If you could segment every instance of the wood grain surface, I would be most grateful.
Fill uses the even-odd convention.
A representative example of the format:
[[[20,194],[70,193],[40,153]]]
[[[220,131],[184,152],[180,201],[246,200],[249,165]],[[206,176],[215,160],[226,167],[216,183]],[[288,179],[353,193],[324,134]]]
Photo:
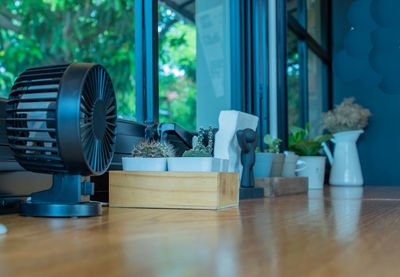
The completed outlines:
[[[0,237],[0,276],[233,276],[400,276],[400,200],[392,195],[400,195],[400,188],[376,189],[378,197],[374,198],[374,187],[363,190],[338,190],[329,192],[311,191],[309,195],[302,195],[241,201],[239,207],[216,211],[208,210],[136,209],[120,208],[105,208],[103,217],[74,219],[58,219],[30,218],[13,215],[0,216],[0,222],[7,226],[8,233]],[[366,200],[363,195],[369,195]]]

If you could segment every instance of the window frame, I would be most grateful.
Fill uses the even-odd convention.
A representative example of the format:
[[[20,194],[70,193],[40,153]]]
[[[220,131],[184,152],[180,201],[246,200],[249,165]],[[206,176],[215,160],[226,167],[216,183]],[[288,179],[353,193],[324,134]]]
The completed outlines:
[[[261,119],[258,130],[259,138],[259,146],[263,149],[262,137],[271,131],[270,126],[269,103],[270,93],[268,73],[270,69],[268,50],[268,0],[231,0],[230,5],[232,38],[230,42],[231,46],[231,80],[232,94],[231,105],[234,109],[257,115]],[[310,50],[320,58],[324,64],[323,85],[327,91],[323,91],[323,105],[324,109],[332,108],[331,29],[331,0],[321,0],[321,16],[327,20],[322,20],[322,30],[327,33],[322,35],[322,44],[318,43],[307,30],[307,0],[299,0],[298,20],[287,13],[286,6],[288,0],[277,0],[275,8],[276,17],[277,71],[277,136],[283,140],[282,149],[288,149],[288,109],[287,102],[288,98],[287,75],[287,34],[289,28],[299,38],[300,62],[299,112],[301,120],[300,125],[304,127],[309,118],[308,97],[308,50]],[[141,123],[152,124],[157,124],[159,119],[158,62],[158,35],[157,31],[158,15],[158,0],[135,0],[135,41],[136,69],[142,68],[136,71],[136,120]]]
[[[322,33],[322,44],[318,43],[307,30],[307,0],[298,0],[297,19],[287,13],[286,7],[280,6],[280,13],[285,12],[287,19],[285,20],[281,20],[286,26],[285,38],[287,35],[288,28],[295,34],[298,39],[299,59],[300,72],[299,79],[299,125],[304,128],[309,119],[308,94],[308,50],[312,51],[323,63],[323,87],[327,90],[323,92],[322,106],[325,111],[332,107],[332,69],[331,65],[332,61],[331,48],[331,0],[321,0],[320,11],[322,18],[326,18],[321,23],[321,31],[326,33]],[[286,115],[285,122],[288,122],[288,113],[281,113]],[[287,102],[287,91],[288,89],[286,85],[286,97],[285,101]],[[289,0],[280,0],[285,4]],[[280,46],[287,48],[287,43]],[[285,58],[287,63],[287,53]]]
[[[140,123],[151,124],[157,124],[159,121],[159,91],[158,68],[158,32],[157,28],[158,24],[158,0],[135,0],[135,58],[136,74],[135,78],[136,86],[136,121]]]

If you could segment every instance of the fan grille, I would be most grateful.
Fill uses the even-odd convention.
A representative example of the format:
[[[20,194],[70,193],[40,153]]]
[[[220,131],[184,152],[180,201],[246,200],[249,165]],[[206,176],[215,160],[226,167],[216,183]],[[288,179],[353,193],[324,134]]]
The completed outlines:
[[[16,158],[21,165],[29,170],[43,172],[66,173],[66,168],[59,154],[59,149],[57,144],[55,124],[56,120],[56,104],[59,92],[59,88],[60,82],[65,71],[69,65],[61,65],[32,68],[27,70],[20,75],[15,82],[10,94],[6,110],[7,116],[7,130],[9,143],[11,148],[14,152]]]
[[[7,132],[10,146],[14,152],[17,160],[24,168],[32,171],[48,173],[60,173],[99,174],[107,170],[113,156],[116,140],[116,122],[117,116],[115,95],[111,80],[108,74],[102,66],[93,64],[82,64],[76,63],[62,65],[31,68],[22,73],[15,82],[10,94],[6,110],[7,114]],[[77,120],[60,121],[57,114],[71,108],[66,101],[60,101],[60,96],[69,96],[61,99],[76,99],[76,113],[73,109],[69,115]],[[68,149],[79,149],[79,154],[70,159],[71,153]],[[75,140],[68,130],[77,130]],[[70,83],[78,82],[78,86],[71,89]],[[75,143],[65,143],[66,137]],[[79,130],[75,127],[74,122],[79,122]],[[61,137],[63,142],[60,149]],[[69,125],[64,127],[59,124]]]
[[[113,153],[113,146],[116,142],[116,121],[117,117],[116,108],[116,101],[114,91],[111,80],[104,68],[100,66],[95,66],[90,71],[85,81],[81,97],[80,114],[80,133],[84,151],[87,162],[94,171],[99,172],[103,171],[108,165]]]

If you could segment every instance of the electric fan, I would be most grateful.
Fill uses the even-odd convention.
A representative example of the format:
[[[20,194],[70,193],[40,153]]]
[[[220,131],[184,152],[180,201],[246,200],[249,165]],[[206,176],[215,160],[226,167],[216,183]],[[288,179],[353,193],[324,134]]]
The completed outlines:
[[[16,159],[25,169],[35,172],[53,174],[53,185],[49,190],[35,193],[31,195],[31,199],[20,205],[22,214],[29,216],[68,217],[93,216],[101,214],[101,203],[88,201],[89,195],[93,194],[94,188],[93,183],[87,182],[82,182],[82,176],[99,175],[105,172],[111,163],[114,153],[116,141],[116,123],[117,115],[115,94],[111,80],[107,72],[101,65],[86,63],[73,63],[71,64],[37,67],[26,70],[16,80],[10,94],[6,109],[7,115],[7,133],[9,144],[14,153]]]

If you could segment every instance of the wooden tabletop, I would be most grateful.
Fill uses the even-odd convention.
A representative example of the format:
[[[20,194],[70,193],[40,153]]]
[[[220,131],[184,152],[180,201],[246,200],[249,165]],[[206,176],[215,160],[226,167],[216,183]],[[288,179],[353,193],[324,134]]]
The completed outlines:
[[[0,216],[0,222],[6,225],[9,233],[0,236],[0,276],[288,276],[400,276],[400,188],[378,188],[368,187],[364,189],[336,189],[323,191],[310,191],[309,196],[303,195],[268,199],[248,200],[242,201],[239,208],[231,208],[219,211],[105,208],[103,217],[74,219],[58,219],[30,218],[13,215]]]

